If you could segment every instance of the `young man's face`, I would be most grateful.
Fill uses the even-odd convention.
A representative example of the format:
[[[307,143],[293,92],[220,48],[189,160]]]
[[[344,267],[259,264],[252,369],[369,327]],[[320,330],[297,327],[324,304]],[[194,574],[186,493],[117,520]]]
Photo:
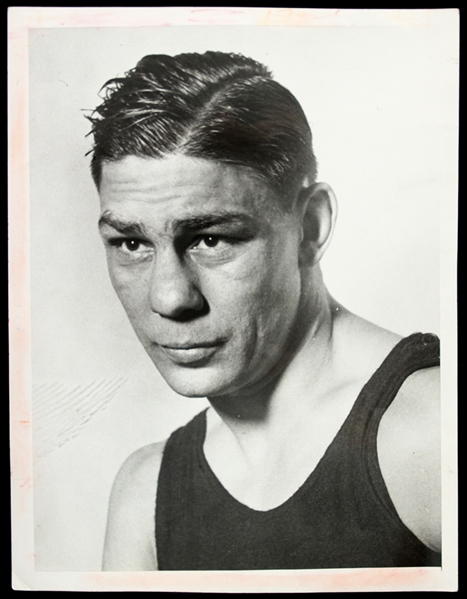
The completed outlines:
[[[132,156],[104,165],[100,190],[101,210],[100,229],[106,248],[109,271],[113,285],[139,338],[155,365],[172,388],[183,395],[212,397],[235,392],[258,382],[270,373],[285,350],[299,305],[301,286],[299,263],[300,223],[294,211],[284,211],[274,193],[246,169],[197,158],[175,155],[162,159],[143,158]]]

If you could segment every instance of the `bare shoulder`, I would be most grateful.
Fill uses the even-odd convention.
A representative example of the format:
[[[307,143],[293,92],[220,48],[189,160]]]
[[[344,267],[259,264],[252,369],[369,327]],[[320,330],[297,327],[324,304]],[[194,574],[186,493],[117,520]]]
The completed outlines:
[[[441,441],[440,379],[438,366],[417,371],[406,379],[396,397],[382,418],[378,434],[378,456],[383,477],[394,505],[402,521],[423,543],[432,549],[439,551],[441,543]]]
[[[403,337],[378,326],[352,313],[338,304],[336,310],[333,340],[340,375],[349,380],[354,380],[360,385],[366,383],[390,352]]]
[[[161,442],[146,446],[134,452],[124,463],[117,474],[111,493],[104,550],[103,569],[109,571],[126,571],[157,570],[157,560],[155,542],[155,504],[158,478],[165,442]]]

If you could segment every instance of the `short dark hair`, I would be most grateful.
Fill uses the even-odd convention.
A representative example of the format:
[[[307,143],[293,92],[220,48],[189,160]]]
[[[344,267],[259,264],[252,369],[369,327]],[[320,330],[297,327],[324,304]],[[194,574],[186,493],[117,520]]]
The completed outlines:
[[[313,153],[310,127],[299,103],[289,91],[273,79],[270,71],[264,65],[241,55],[207,51],[205,54],[188,53],[175,56],[149,55],[140,60],[135,68],[127,72],[124,77],[111,79],[103,86],[104,100],[88,118],[92,123],[94,142],[91,168],[94,181],[99,189],[103,163],[120,159],[129,155],[158,158],[176,153],[245,166],[253,169],[268,183],[281,192],[292,190],[306,174],[313,183],[316,178],[316,160]]]

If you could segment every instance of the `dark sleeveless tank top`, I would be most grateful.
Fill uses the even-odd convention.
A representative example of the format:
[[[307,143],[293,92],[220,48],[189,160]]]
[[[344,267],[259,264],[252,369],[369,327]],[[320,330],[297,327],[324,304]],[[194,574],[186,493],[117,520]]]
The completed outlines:
[[[217,479],[204,457],[203,446],[206,430],[206,413],[200,413],[190,423],[174,432],[166,444],[159,476],[156,510],[156,541],[159,570],[248,570],[428,566],[441,566],[440,555],[426,547],[401,521],[390,498],[379,467],[376,442],[380,420],[406,378],[417,370],[439,365],[439,339],[434,335],[417,333],[400,341],[363,388],[344,423],[317,466],[302,486],[283,504],[267,511],[256,511],[234,499]]]

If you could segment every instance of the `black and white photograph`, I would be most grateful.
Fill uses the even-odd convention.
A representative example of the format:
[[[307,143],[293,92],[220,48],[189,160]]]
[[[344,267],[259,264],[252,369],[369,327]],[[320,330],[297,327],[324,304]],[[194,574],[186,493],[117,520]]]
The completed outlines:
[[[300,592],[374,590],[455,590],[457,566],[455,427],[457,354],[455,285],[457,234],[458,97],[458,15],[456,10],[179,9],[14,9],[10,9],[10,231],[10,315],[14,587],[39,589]]]

